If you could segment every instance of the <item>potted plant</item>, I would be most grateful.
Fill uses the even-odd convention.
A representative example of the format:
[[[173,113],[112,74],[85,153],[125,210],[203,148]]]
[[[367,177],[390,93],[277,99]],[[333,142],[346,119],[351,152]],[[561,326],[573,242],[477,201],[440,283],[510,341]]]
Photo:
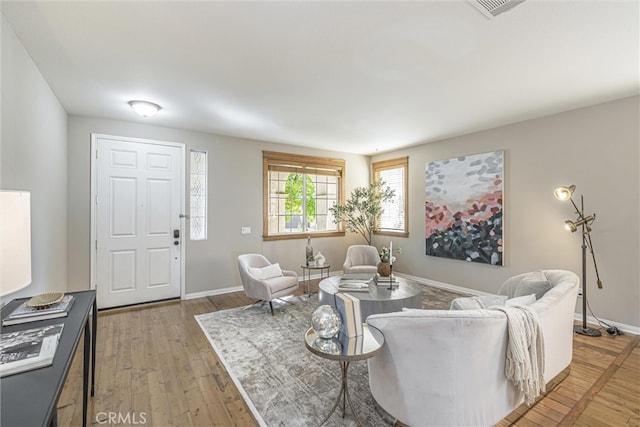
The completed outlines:
[[[380,262],[377,267],[378,267],[378,273],[381,276],[386,277],[390,275],[391,271],[390,263],[396,261],[396,257],[391,254],[391,249],[386,247],[382,247],[381,251],[379,253],[380,258]],[[399,254],[401,253],[401,248],[398,248],[394,251]]]
[[[391,200],[396,192],[386,185],[384,181],[379,180],[373,182],[367,187],[359,187],[354,189],[349,198],[344,205],[336,204],[329,209],[333,216],[336,224],[343,222],[347,230],[359,233],[364,237],[368,245],[371,245],[373,231],[377,229],[377,225],[381,214],[383,213],[382,203]]]

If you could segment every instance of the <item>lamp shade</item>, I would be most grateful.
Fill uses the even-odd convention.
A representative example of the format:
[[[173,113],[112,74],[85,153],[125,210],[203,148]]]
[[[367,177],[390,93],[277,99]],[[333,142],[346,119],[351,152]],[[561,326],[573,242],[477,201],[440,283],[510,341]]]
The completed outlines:
[[[591,232],[590,224],[595,220],[595,214],[594,214],[580,220],[578,221],[565,220],[565,226],[568,230],[572,232],[576,232],[578,228],[583,225],[585,226],[585,232],[587,233]]]
[[[4,296],[24,288],[31,284],[31,244],[30,193],[21,191],[9,191],[1,190],[0,195],[0,296]]]
[[[156,114],[161,108],[159,105],[150,102],[144,101],[134,100],[129,102],[129,104],[134,111],[143,117],[150,117]]]
[[[575,185],[571,185],[567,187],[559,187],[554,190],[554,195],[556,199],[561,200],[569,200],[571,197],[576,188],[576,186]]]

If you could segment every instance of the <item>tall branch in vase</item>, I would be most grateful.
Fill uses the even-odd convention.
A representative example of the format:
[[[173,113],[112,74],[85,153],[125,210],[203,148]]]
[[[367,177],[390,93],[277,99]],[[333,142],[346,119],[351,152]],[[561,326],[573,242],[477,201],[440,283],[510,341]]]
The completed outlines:
[[[343,221],[345,228],[349,231],[358,233],[364,237],[368,245],[371,245],[373,232],[377,229],[380,217],[383,212],[382,204],[392,200],[396,192],[389,187],[381,180],[372,182],[368,187],[359,187],[354,189],[349,198],[344,205],[335,205],[329,209],[333,216],[334,223],[338,224]]]

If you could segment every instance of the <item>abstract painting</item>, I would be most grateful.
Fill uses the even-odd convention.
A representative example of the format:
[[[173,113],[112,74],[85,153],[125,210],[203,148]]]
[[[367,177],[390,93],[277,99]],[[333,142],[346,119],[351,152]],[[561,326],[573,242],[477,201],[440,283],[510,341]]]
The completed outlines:
[[[426,165],[426,188],[425,219],[426,255],[497,265],[503,265],[503,189],[504,151],[493,152],[471,155],[431,162]]]

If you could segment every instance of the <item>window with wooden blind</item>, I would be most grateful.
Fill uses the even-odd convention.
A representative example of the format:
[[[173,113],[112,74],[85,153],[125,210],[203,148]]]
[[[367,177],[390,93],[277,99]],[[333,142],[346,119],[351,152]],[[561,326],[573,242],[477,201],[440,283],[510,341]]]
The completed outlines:
[[[408,157],[399,158],[372,163],[373,176],[375,180],[380,180],[385,182],[395,193],[393,199],[383,203],[383,212],[381,216],[377,227],[375,233],[379,234],[400,235],[404,237],[408,237]]]
[[[344,231],[336,225],[329,209],[337,203],[344,204],[344,187],[345,160],[263,151],[263,240],[269,240],[344,235]]]

